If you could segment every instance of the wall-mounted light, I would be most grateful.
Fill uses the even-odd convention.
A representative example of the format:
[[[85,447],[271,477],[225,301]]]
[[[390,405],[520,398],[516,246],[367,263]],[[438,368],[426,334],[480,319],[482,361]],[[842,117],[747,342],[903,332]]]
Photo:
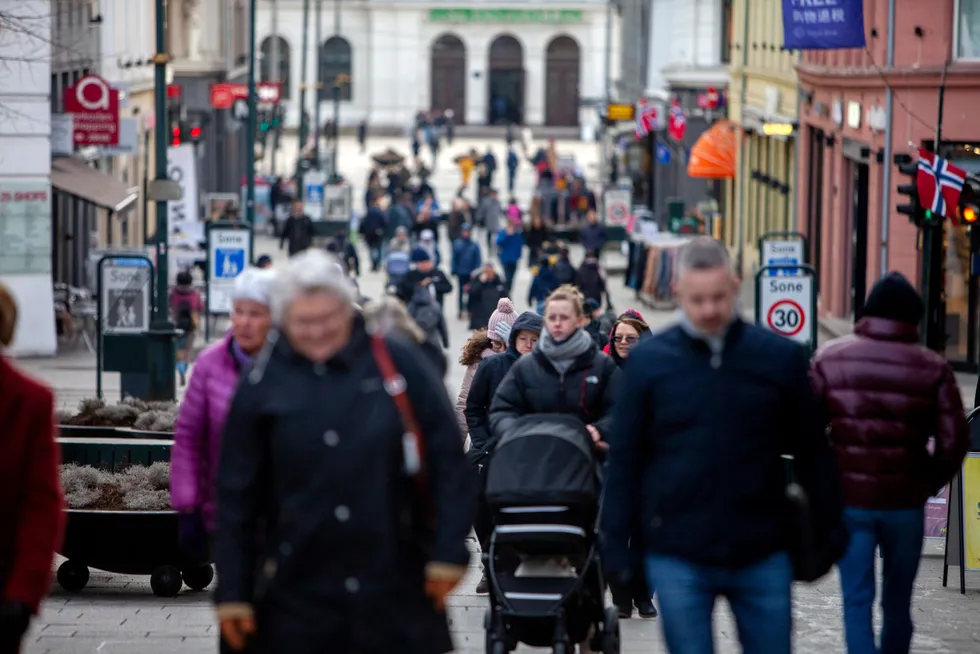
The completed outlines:
[[[792,135],[794,133],[795,127],[793,123],[764,123],[762,126],[762,131],[765,136],[780,136],[784,137]]]

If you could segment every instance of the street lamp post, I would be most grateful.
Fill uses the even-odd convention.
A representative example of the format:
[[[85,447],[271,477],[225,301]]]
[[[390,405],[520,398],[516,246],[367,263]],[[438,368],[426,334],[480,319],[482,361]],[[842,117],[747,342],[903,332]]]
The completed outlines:
[[[256,171],[255,152],[257,113],[257,106],[255,72],[256,52],[255,42],[256,36],[256,8],[257,0],[249,0],[249,30],[248,81],[248,116],[246,124],[246,192],[246,220],[253,225],[255,221],[255,175]]]
[[[325,81],[322,77],[323,65],[322,36],[322,10],[323,0],[316,0],[315,11],[315,38],[317,57],[317,70],[314,115],[314,127],[313,131],[316,136],[313,142],[313,167],[320,169],[320,148],[321,102],[323,85]],[[329,133],[325,137],[330,138]]]
[[[169,318],[168,257],[168,206],[166,196],[157,188],[156,193],[155,268],[156,272],[153,317],[148,334],[148,400],[172,400],[176,397],[174,327]],[[167,96],[166,68],[170,59],[167,52],[165,21],[165,0],[155,0],[155,38],[156,52],[153,58],[154,69],[155,135],[155,180],[158,187],[163,187],[168,179],[167,147],[168,143]]]
[[[333,141],[331,181],[338,184],[340,180],[338,150],[339,152],[339,134],[341,87],[342,84],[350,81],[345,79],[345,75],[338,75],[334,80],[332,88],[334,137]],[[336,36],[340,36],[341,30],[341,21],[340,0],[334,0],[334,28]]]
[[[304,0],[303,7],[303,26],[301,56],[301,72],[299,105],[298,109],[299,115],[297,172],[296,176],[297,184],[297,199],[301,199],[304,193],[303,174],[303,152],[307,135],[306,100],[306,95],[308,83],[308,61],[309,39],[310,5],[310,0]]]

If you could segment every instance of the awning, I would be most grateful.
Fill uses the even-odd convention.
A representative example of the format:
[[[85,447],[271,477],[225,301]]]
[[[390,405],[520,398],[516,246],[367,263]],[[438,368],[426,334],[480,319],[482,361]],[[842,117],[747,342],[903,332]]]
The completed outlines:
[[[51,185],[59,190],[113,212],[121,212],[131,207],[137,200],[139,196],[137,189],[128,187],[122,182],[107,174],[87,166],[83,161],[70,157],[57,157],[52,161],[51,174]]]
[[[717,122],[708,130],[701,135],[691,150],[688,167],[689,176],[695,178],[718,179],[730,179],[736,177],[736,150],[737,146],[736,131],[737,127],[730,121],[723,120]]]

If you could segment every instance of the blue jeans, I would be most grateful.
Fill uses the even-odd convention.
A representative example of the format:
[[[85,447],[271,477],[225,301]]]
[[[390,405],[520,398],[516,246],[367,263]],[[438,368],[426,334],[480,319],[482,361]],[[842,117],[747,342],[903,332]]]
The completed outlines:
[[[721,595],[728,600],[736,621],[743,654],[790,654],[792,647],[791,587],[793,576],[791,561],[787,553],[779,552],[757,563],[741,568],[722,568],[698,565],[678,558],[648,554],[645,563],[650,588],[657,588],[662,626],[668,650],[672,654],[714,654],[712,615],[716,600]]]
[[[847,507],[843,515],[850,535],[849,549],[838,563],[842,589],[846,646],[849,654],[905,654],[909,652],[913,629],[910,608],[914,582],[920,561],[924,530],[924,508],[893,510],[871,510]],[[872,621],[874,600],[876,592],[875,563],[875,547],[880,547],[883,560],[883,566],[881,602],[883,615],[880,648],[876,647]]]
[[[513,288],[514,278],[515,277],[519,262],[510,263],[502,262],[505,280],[505,286],[508,293],[509,294]]]

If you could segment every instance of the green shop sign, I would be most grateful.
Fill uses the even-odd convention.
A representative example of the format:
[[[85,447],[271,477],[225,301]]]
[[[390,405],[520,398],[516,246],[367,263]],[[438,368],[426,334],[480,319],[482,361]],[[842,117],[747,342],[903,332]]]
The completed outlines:
[[[429,10],[429,20],[433,22],[445,22],[460,23],[465,22],[488,23],[566,23],[581,22],[583,13],[579,10],[533,10],[511,9],[468,9],[438,8]]]

